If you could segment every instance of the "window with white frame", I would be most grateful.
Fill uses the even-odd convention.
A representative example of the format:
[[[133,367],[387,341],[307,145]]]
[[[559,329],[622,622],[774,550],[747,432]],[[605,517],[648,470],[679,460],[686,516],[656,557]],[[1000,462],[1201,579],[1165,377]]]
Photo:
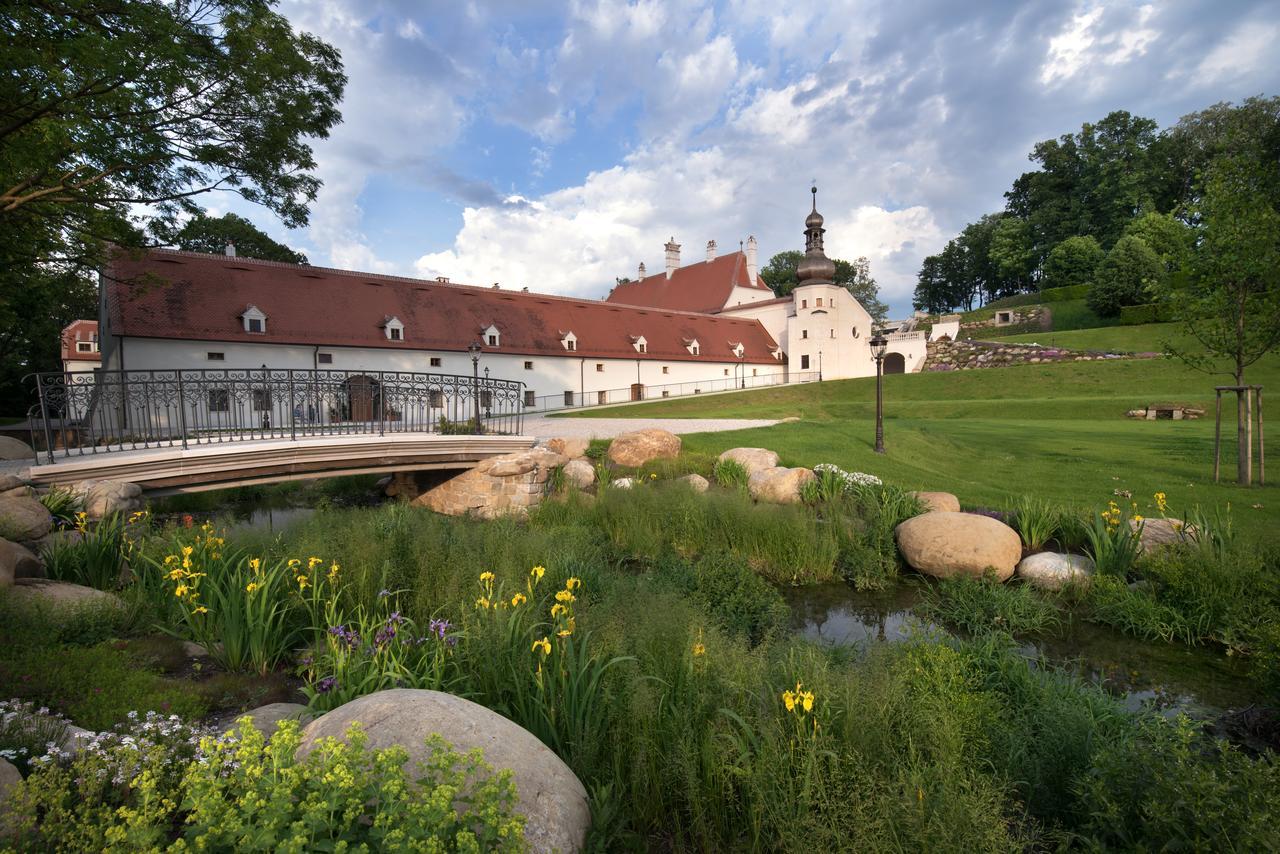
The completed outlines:
[[[429,367],[440,367],[442,363],[441,357],[429,357]]]
[[[256,334],[262,334],[266,332],[267,315],[253,304],[247,306],[241,317],[244,327],[245,332]]]
[[[386,338],[392,341],[400,341],[405,340],[405,328],[403,323],[398,317],[392,316],[385,319],[383,325]]]
[[[493,347],[500,347],[500,330],[493,324],[489,324],[482,332],[483,339],[488,346]]]
[[[78,353],[93,353],[93,346],[92,342],[83,341],[79,341],[76,348]]]
[[[698,339],[685,339],[684,343],[686,348],[691,355],[699,356],[700,346]]]
[[[572,331],[562,332],[561,339],[562,346],[569,351],[577,351],[577,339],[575,335]]]
[[[634,336],[632,339],[632,344],[637,353],[647,353],[647,339],[643,336]]]

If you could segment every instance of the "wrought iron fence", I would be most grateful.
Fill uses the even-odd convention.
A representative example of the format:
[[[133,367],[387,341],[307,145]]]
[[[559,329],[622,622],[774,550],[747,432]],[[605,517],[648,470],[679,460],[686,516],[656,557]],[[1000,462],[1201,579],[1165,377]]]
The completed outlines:
[[[47,459],[53,463],[56,449],[70,455],[177,446],[183,447],[268,439],[297,439],[311,436],[405,433],[475,434],[482,433],[518,434],[522,428],[523,382],[493,378],[429,373],[285,369],[256,369],[56,372],[36,374],[39,428]]]
[[[581,392],[570,390],[553,394],[535,396],[532,392],[526,392],[526,412],[545,412],[606,406],[639,401],[650,401],[687,396],[817,381],[821,377],[817,371],[802,372],[778,372],[756,376],[723,376],[703,380],[651,385],[636,384],[627,387]]]

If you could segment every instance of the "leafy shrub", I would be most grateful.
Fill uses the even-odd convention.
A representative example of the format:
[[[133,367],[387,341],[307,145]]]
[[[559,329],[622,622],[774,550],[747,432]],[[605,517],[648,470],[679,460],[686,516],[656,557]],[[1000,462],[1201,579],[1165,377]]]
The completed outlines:
[[[36,758],[45,755],[49,744],[61,744],[65,739],[69,722],[65,717],[30,701],[14,700],[0,701],[0,757],[14,764],[25,775]]]
[[[1103,746],[1094,757],[1092,772],[1077,779],[1083,821],[1075,835],[1094,850],[1212,850],[1267,851],[1280,849],[1280,802],[1274,796],[1280,789],[1280,765],[1270,755],[1251,760],[1226,742],[1203,738],[1187,719],[1169,720],[1154,715],[1143,719],[1128,735]]]
[[[442,435],[479,435],[484,433],[483,424],[475,417],[457,420],[451,420],[442,415],[439,420],[438,427],[438,433]]]
[[[927,618],[962,628],[975,634],[998,631],[1019,635],[1043,633],[1058,626],[1060,622],[1058,609],[1028,585],[1002,583],[993,579],[958,576],[944,579],[927,591],[918,611]]]
[[[749,478],[746,468],[739,462],[732,459],[720,459],[715,462],[712,469],[712,476],[716,483],[722,487],[726,488],[746,490]]]
[[[175,835],[175,809],[182,800],[182,780],[190,764],[201,757],[200,740],[208,731],[186,724],[176,716],[133,713],[109,732],[98,733],[74,755],[56,748],[36,760],[33,772],[15,792],[12,803],[14,828],[19,850],[98,851],[159,850]]]
[[[1137,305],[1148,301],[1148,291],[1161,281],[1164,275],[1164,269],[1159,257],[1141,238],[1132,235],[1119,238],[1097,269],[1093,285],[1087,297],[1089,308],[1103,317],[1116,317],[1124,306]]]
[[[14,800],[16,835],[21,850],[242,850],[523,851],[523,819],[514,812],[517,794],[510,770],[492,773],[478,750],[461,756],[436,735],[426,740],[430,756],[413,773],[406,769],[408,754],[403,748],[370,749],[358,724],[347,730],[345,743],[325,738],[302,760],[295,755],[301,739],[296,721],[283,721],[269,741],[244,718],[237,733],[214,738],[176,720],[152,717],[95,740],[95,745],[71,757],[55,756],[18,787]]]
[[[593,439],[590,440],[584,456],[595,463],[602,463],[606,460],[608,449],[612,440],[608,439]]]
[[[702,556],[695,564],[697,600],[712,618],[727,634],[745,636],[752,645],[757,645],[769,637],[781,634],[789,624],[790,612],[778,591],[738,558],[721,551]]]
[[[1071,291],[1077,288],[1087,288],[1093,280],[1096,270],[1106,256],[1095,238],[1091,236],[1074,236],[1065,239],[1053,247],[1046,258],[1043,271],[1044,281],[1054,290],[1062,290]]]

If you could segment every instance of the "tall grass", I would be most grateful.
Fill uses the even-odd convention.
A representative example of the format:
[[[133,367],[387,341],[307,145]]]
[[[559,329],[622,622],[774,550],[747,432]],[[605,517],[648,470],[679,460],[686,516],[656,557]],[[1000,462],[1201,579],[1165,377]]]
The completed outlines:
[[[1004,584],[994,579],[959,576],[942,580],[928,590],[918,610],[927,618],[961,628],[973,634],[1001,631],[1017,635],[1040,634],[1056,628],[1061,622],[1060,611],[1028,585]]]
[[[1057,506],[1046,500],[1023,494],[1009,503],[1008,508],[1013,520],[1013,524],[1021,537],[1025,548],[1031,551],[1041,551],[1048,542],[1059,535],[1061,514]]]

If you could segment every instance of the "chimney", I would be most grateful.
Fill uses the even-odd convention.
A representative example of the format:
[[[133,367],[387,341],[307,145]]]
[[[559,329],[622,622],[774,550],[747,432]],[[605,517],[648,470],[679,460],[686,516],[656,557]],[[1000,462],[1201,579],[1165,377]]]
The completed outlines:
[[[709,263],[715,260],[717,252],[717,244],[715,240],[708,240],[706,248],[706,261]]]
[[[643,280],[647,277],[646,268],[644,262],[640,262],[638,268],[638,280]]]
[[[670,279],[675,271],[680,267],[680,253],[681,245],[674,243],[674,236],[665,246],[666,277]]]
[[[749,236],[746,245],[745,256],[746,254],[746,267],[748,278],[753,286],[758,284],[757,242],[755,236]]]
[[[236,249],[234,243],[228,242],[225,247],[225,253],[227,257],[236,257]]]

